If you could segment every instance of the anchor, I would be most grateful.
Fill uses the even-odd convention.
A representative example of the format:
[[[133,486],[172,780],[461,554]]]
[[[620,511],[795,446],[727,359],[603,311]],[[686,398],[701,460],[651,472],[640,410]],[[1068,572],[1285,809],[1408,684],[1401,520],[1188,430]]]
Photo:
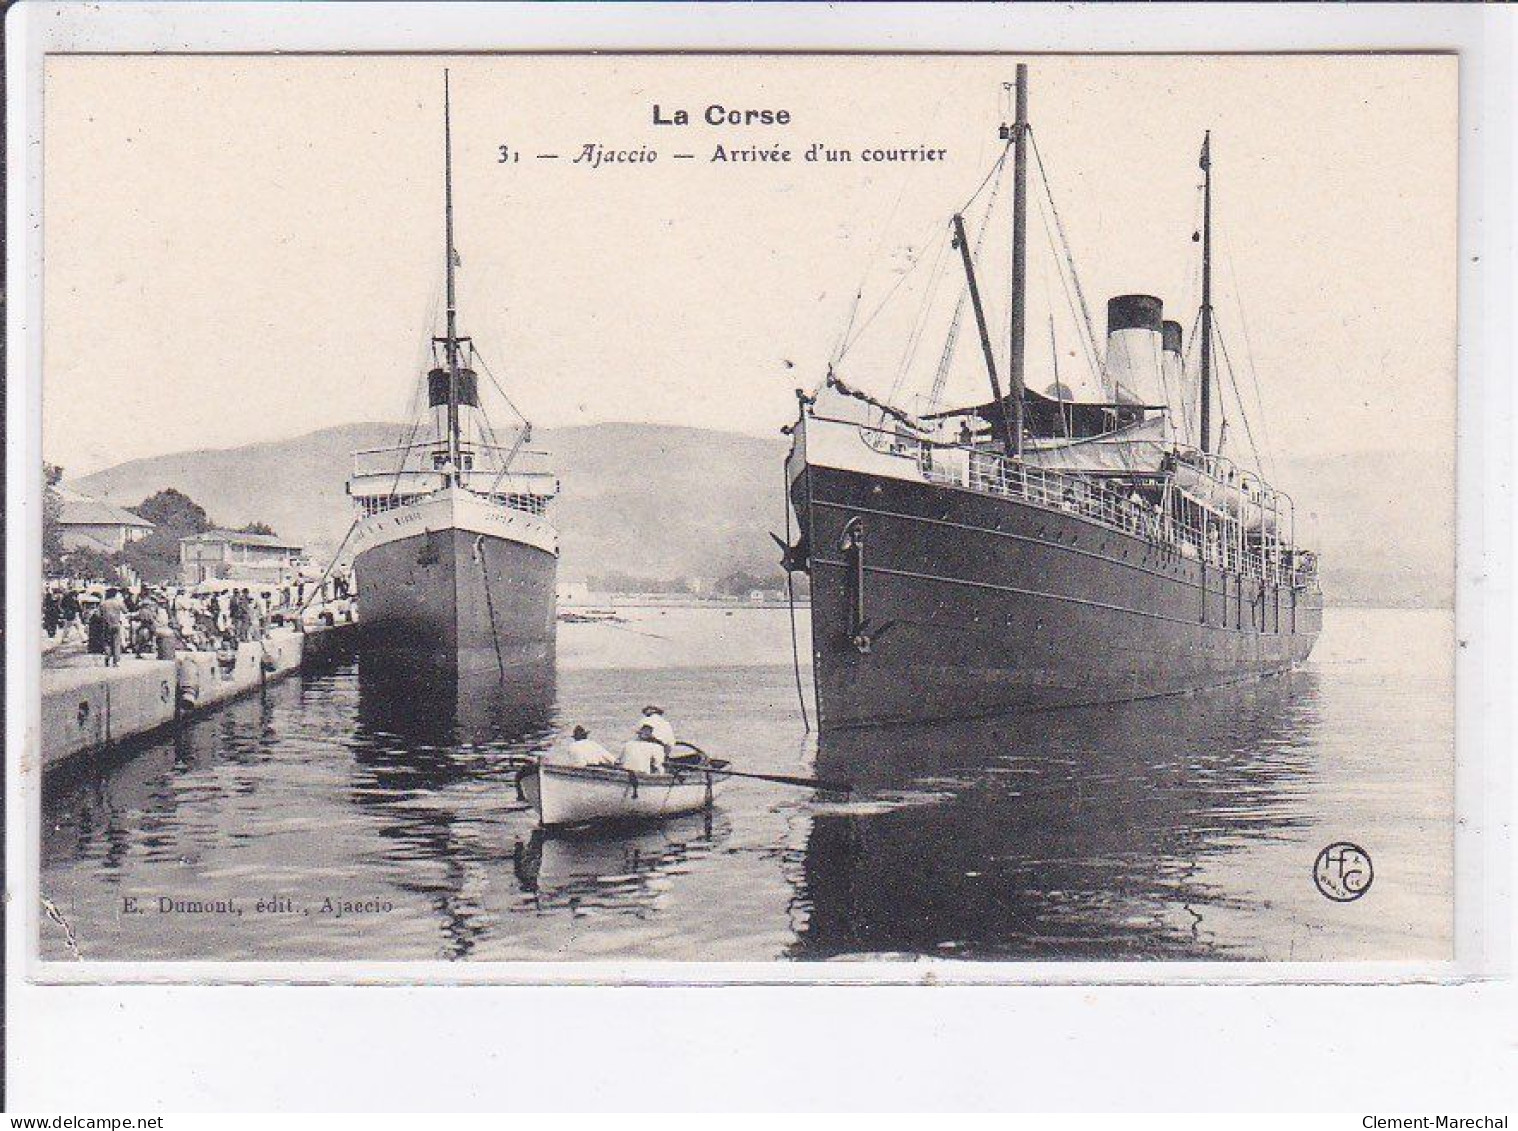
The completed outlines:
[[[809,568],[809,548],[806,534],[804,530],[795,545],[790,545],[777,534],[770,532],[769,536],[781,550],[781,566],[787,573],[807,572]]]
[[[865,565],[865,528],[861,516],[853,516],[844,526],[838,542],[838,549],[843,554],[850,569],[850,619],[847,634],[848,641],[860,655],[868,655],[897,623],[891,620],[876,627],[870,620],[866,606]]]

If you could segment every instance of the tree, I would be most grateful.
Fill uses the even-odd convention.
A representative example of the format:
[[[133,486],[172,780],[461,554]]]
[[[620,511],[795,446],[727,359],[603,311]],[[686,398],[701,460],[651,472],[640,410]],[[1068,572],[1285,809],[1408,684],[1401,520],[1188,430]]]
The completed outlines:
[[[717,580],[714,588],[718,594],[734,597],[746,597],[753,591],[785,591],[784,575],[772,575],[764,576],[750,573],[743,570],[734,570]]]
[[[131,510],[141,517],[155,524],[160,530],[173,535],[176,543],[178,538],[207,532],[213,528],[213,524],[204,509],[187,496],[173,488],[166,488],[149,497]]]
[[[238,534],[239,533],[277,537],[276,531],[268,524],[261,522],[251,522],[237,530]]]
[[[117,577],[120,560],[117,555],[109,555],[96,549],[82,547],[63,554],[53,568],[54,576],[85,581],[113,580]]]
[[[42,550],[44,574],[51,574],[59,568],[64,552],[61,540],[61,522],[62,500],[57,488],[64,471],[59,465],[44,462],[44,486],[42,516]]]

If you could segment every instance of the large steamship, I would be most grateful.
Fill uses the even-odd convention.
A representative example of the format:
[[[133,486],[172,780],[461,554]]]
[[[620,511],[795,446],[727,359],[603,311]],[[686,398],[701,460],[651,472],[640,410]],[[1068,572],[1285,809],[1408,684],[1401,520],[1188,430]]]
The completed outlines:
[[[786,552],[786,568],[810,574],[815,687],[823,729],[1133,700],[1228,684],[1288,670],[1308,656],[1320,631],[1322,603],[1314,554],[1297,546],[1293,502],[1242,460],[1224,454],[1216,352],[1222,341],[1212,302],[1212,167],[1209,137],[1202,147],[1201,300],[1190,338],[1153,295],[1123,295],[1108,301],[1106,343],[1096,342],[1067,245],[1069,305],[1084,321],[1098,396],[1079,398],[1058,374],[1058,350],[1044,392],[1031,388],[1025,369],[1027,177],[1030,147],[1042,168],[1028,121],[1026,69],[1017,67],[1014,122],[1000,128],[1006,145],[988,182],[992,194],[1009,157],[1014,171],[1007,348],[999,355],[976,263],[985,225],[972,237],[964,209],[952,217],[944,259],[962,278],[928,406],[914,410],[864,392],[838,361],[814,395],[803,395],[786,466],[789,495],[802,535]],[[963,315],[972,315],[989,399],[948,409],[935,407]],[[1045,177],[1050,232],[1064,233]]]
[[[444,333],[429,340],[433,363],[419,391],[424,400],[401,445],[357,452],[347,489],[359,512],[351,535],[356,581],[360,596],[363,655],[403,670],[459,675],[485,674],[508,680],[542,676],[553,661],[558,535],[546,512],[559,487],[543,453],[528,450],[532,429],[524,417],[502,443],[482,406],[480,370],[496,385],[472,340],[458,331],[450,113],[445,73],[444,139],[446,308]]]

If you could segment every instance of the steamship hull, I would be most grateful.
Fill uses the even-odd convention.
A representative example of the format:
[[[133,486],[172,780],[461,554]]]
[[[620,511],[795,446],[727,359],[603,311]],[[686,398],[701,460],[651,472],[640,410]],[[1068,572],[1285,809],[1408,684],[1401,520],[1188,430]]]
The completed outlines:
[[[1075,514],[1029,502],[858,470],[804,464],[792,470],[791,498],[809,546],[814,673],[819,718],[824,729],[968,717],[1144,699],[1251,680],[1288,670],[1307,658],[1321,629],[1321,596],[1316,588],[1272,585],[1230,573]]]
[[[491,675],[513,682],[539,678],[554,662],[557,538],[551,526],[539,516],[512,510],[458,488],[424,501],[365,518],[356,532],[355,577],[359,593],[361,658],[372,666],[455,675]]]

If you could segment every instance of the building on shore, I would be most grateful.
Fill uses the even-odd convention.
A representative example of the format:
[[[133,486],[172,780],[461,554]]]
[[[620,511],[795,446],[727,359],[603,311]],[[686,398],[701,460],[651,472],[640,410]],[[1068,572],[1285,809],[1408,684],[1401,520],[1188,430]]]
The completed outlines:
[[[214,530],[180,539],[181,574],[185,585],[194,585],[204,581],[219,579],[267,583],[278,583],[293,578],[299,571],[303,553],[302,547],[275,536],[224,530]]]
[[[153,523],[129,511],[98,499],[64,489],[59,489],[60,510],[59,514],[60,544],[64,551],[86,550],[107,554],[121,553],[127,544],[147,536],[154,527]]]

